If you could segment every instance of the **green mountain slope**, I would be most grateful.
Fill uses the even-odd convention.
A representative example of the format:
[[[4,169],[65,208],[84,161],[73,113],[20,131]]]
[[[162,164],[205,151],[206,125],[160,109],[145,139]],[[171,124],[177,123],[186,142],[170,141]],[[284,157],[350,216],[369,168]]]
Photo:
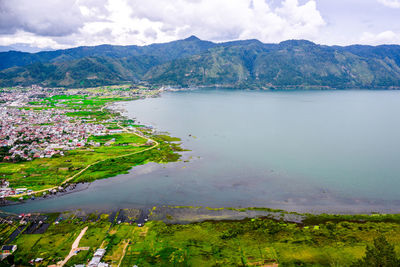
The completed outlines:
[[[213,48],[202,54],[180,59],[154,67],[146,73],[145,78],[154,83],[174,84],[185,86],[207,84],[240,84],[268,87],[324,87],[347,88],[360,87],[373,88],[396,86],[400,86],[400,69],[395,58],[387,56],[383,58],[374,54],[368,55],[357,55],[342,49],[318,45],[305,41],[287,41],[275,46],[265,45],[254,42],[250,44],[219,47]],[[396,47],[396,56],[400,55],[400,48]]]
[[[62,50],[46,51],[35,53],[30,53],[14,51],[6,52],[0,52],[0,70],[18,66],[26,66],[35,63],[55,63],[71,61],[87,57],[125,58],[135,56],[151,56],[156,57],[162,62],[164,62],[178,58],[188,56],[199,53],[216,45],[211,42],[201,40],[196,37],[192,36],[186,39],[160,44],[154,44],[146,46],[126,46],[104,45],[89,47],[80,47]]]
[[[387,89],[400,87],[400,46],[395,45],[373,46],[363,46],[357,45],[345,47],[319,45],[303,40],[292,40],[274,44],[264,44],[257,40],[246,40],[222,43],[218,44],[201,40],[193,36],[186,39],[163,44],[155,44],[147,46],[117,46],[105,45],[93,47],[80,47],[72,49],[42,52],[34,54],[15,52],[0,53],[1,67],[9,67],[0,71],[0,86],[39,84],[50,86],[80,87],[119,83],[125,81],[145,80],[156,84],[186,86],[208,85],[243,86],[262,88],[367,88]]]

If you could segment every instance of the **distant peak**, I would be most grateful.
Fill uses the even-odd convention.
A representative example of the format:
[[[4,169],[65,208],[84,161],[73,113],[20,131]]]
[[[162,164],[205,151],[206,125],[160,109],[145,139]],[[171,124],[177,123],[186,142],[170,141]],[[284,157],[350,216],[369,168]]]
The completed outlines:
[[[191,35],[191,36],[183,40],[186,41],[199,41],[201,40],[197,37],[193,35]]]
[[[309,45],[316,45],[316,44],[310,41],[306,40],[288,40],[286,41],[281,42],[278,44],[283,45],[292,45],[296,46]]]

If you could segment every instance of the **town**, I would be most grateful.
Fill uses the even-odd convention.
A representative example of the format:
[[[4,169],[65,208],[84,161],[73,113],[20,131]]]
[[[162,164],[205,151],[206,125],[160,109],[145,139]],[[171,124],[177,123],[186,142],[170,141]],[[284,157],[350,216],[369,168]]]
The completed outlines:
[[[75,149],[86,145],[88,137],[92,135],[106,135],[106,128],[101,124],[90,123],[79,120],[74,120],[64,114],[68,111],[64,110],[53,109],[36,111],[6,107],[0,107],[0,146],[10,148],[6,153],[10,156],[4,156],[3,160],[8,161],[31,160],[35,158],[51,157],[56,154],[63,155],[63,151]]]
[[[4,164],[15,164],[23,162],[30,162],[40,159],[49,159],[66,156],[69,151],[94,152],[94,148],[107,147],[112,150],[111,145],[120,137],[126,142],[117,144],[126,146],[127,152],[137,151],[141,145],[151,146],[153,141],[144,139],[128,133],[137,132],[132,126],[125,124],[126,128],[122,129],[121,126],[127,119],[117,113],[103,110],[109,103],[147,97],[157,96],[161,90],[152,90],[144,86],[134,86],[130,85],[114,86],[103,88],[89,88],[84,91],[80,89],[44,88],[35,85],[30,88],[4,88],[0,90],[0,162],[2,169],[0,167],[0,198],[3,199],[10,196],[22,194],[32,195],[33,190],[20,181],[21,186],[14,188],[10,185],[10,178],[7,173],[1,170],[8,167]],[[63,188],[50,188],[47,193],[54,193]],[[70,169],[66,166],[57,168],[56,172]],[[26,175],[17,179],[26,179]],[[103,136],[106,141],[101,142]],[[127,124],[132,124],[132,120]]]

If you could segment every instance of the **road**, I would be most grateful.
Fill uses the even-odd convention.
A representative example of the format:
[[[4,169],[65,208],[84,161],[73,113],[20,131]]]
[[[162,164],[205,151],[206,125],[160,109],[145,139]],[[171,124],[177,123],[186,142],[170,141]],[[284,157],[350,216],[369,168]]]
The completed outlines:
[[[57,267],[61,267],[65,265],[71,257],[75,255],[75,252],[78,247],[79,249],[79,244],[81,239],[87,230],[88,228],[88,226],[86,226],[80,233],[72,245],[71,250],[67,257],[64,260],[57,263]]]
[[[154,145],[150,147],[143,150],[118,156],[113,158],[109,158],[99,161],[93,163],[87,166],[83,169],[81,170],[77,173],[63,181],[61,184],[53,187],[39,190],[31,192],[30,193],[32,195],[39,193],[45,192],[49,190],[58,189],[59,186],[64,184],[74,179],[80,175],[93,165],[99,164],[106,161],[110,159],[116,159],[124,157],[131,156],[135,154],[142,153],[149,150],[156,148],[159,144],[158,142],[128,129],[125,127],[121,126],[119,122],[116,124],[125,131],[136,135],[142,138],[144,138],[153,143],[154,143]],[[18,198],[19,198],[27,195],[28,193],[23,193],[17,195],[11,196],[9,197]],[[102,112],[105,107],[104,106],[101,110]]]

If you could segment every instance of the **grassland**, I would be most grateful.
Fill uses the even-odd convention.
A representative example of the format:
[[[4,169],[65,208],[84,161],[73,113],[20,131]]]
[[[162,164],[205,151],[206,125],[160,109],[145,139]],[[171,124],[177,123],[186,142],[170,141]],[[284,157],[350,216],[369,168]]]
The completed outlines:
[[[27,263],[32,259],[41,258],[45,258],[47,264],[54,264],[64,258],[69,253],[71,246],[81,229],[79,224],[74,223],[72,221],[68,221],[58,224],[52,224],[44,234],[20,234],[12,243],[17,245],[20,252],[17,256],[18,261],[22,263],[20,266],[27,266],[31,264]]]
[[[30,259],[40,257],[45,259],[39,266],[46,266],[64,258],[69,252],[72,242],[85,226],[89,227],[79,244],[80,247],[90,247],[89,251],[82,251],[68,261],[67,266],[88,262],[97,248],[107,248],[103,261],[116,266],[121,262],[121,266],[260,266],[276,263],[280,266],[350,266],[365,255],[367,246],[371,246],[375,238],[382,236],[393,246],[398,258],[400,254],[400,225],[399,216],[392,222],[387,222],[385,216],[376,216],[364,215],[362,220],[358,217],[336,215],[335,220],[328,219],[327,215],[314,215],[321,223],[317,224],[306,222],[296,223],[266,218],[256,218],[237,221],[208,221],[186,224],[166,224],[161,221],[151,221],[142,227],[125,223],[119,224],[109,218],[108,214],[91,214],[84,220],[71,216],[65,216],[58,224],[54,224],[54,218],[46,232],[42,234],[21,234],[12,242],[18,245],[15,257],[16,266],[26,266]],[[10,233],[11,226],[2,226],[1,233]]]
[[[113,144],[115,145],[119,145],[140,144],[144,144],[146,140],[146,139],[142,138],[139,136],[127,133],[123,133],[121,134],[112,134],[101,136],[92,136],[87,140],[90,141],[98,142],[102,145],[113,140]]]
[[[69,152],[64,157],[58,156],[59,157],[37,159],[29,162],[11,163],[0,163],[0,174],[6,175],[11,186],[15,188],[22,187],[26,187],[34,190],[38,190],[61,184],[66,178],[73,175],[89,165],[101,160],[115,157],[121,155],[141,151],[146,147],[139,147],[130,145],[124,146],[118,146],[113,146],[74,150]],[[147,139],[142,139],[140,143],[144,143]]]
[[[55,96],[48,97],[39,102],[29,102],[30,105],[35,106],[41,107],[62,108],[66,108],[79,110],[96,109],[100,108],[106,104],[110,102],[121,101],[128,100],[124,97],[102,96],[76,95],[53,95]]]
[[[103,136],[100,138],[92,137],[102,143],[115,137],[115,142],[109,146],[104,146],[74,150],[69,152],[64,156],[37,159],[32,161],[16,163],[0,163],[0,175],[5,175],[13,188],[26,187],[34,191],[59,185],[68,177],[72,176],[89,165],[101,161],[101,163],[92,166],[80,175],[70,182],[90,182],[99,179],[111,177],[120,174],[125,173],[134,166],[151,162],[165,163],[178,160],[181,156],[175,152],[181,150],[177,144],[170,144],[161,137],[154,136],[153,139],[160,143],[159,150],[147,151],[124,157],[119,157],[121,156],[142,151],[148,148],[145,144],[147,139],[139,137],[133,134],[115,134],[117,135]]]
[[[166,163],[176,161],[180,158],[180,155],[175,152],[178,151],[182,151],[179,145],[167,143],[162,137],[152,136],[153,140],[157,141],[159,145],[157,149],[148,150],[134,155],[117,158],[110,157],[106,160],[98,164],[94,165],[77,178],[74,182],[88,182],[113,176],[120,174],[126,173],[134,166],[144,164],[148,162]]]

